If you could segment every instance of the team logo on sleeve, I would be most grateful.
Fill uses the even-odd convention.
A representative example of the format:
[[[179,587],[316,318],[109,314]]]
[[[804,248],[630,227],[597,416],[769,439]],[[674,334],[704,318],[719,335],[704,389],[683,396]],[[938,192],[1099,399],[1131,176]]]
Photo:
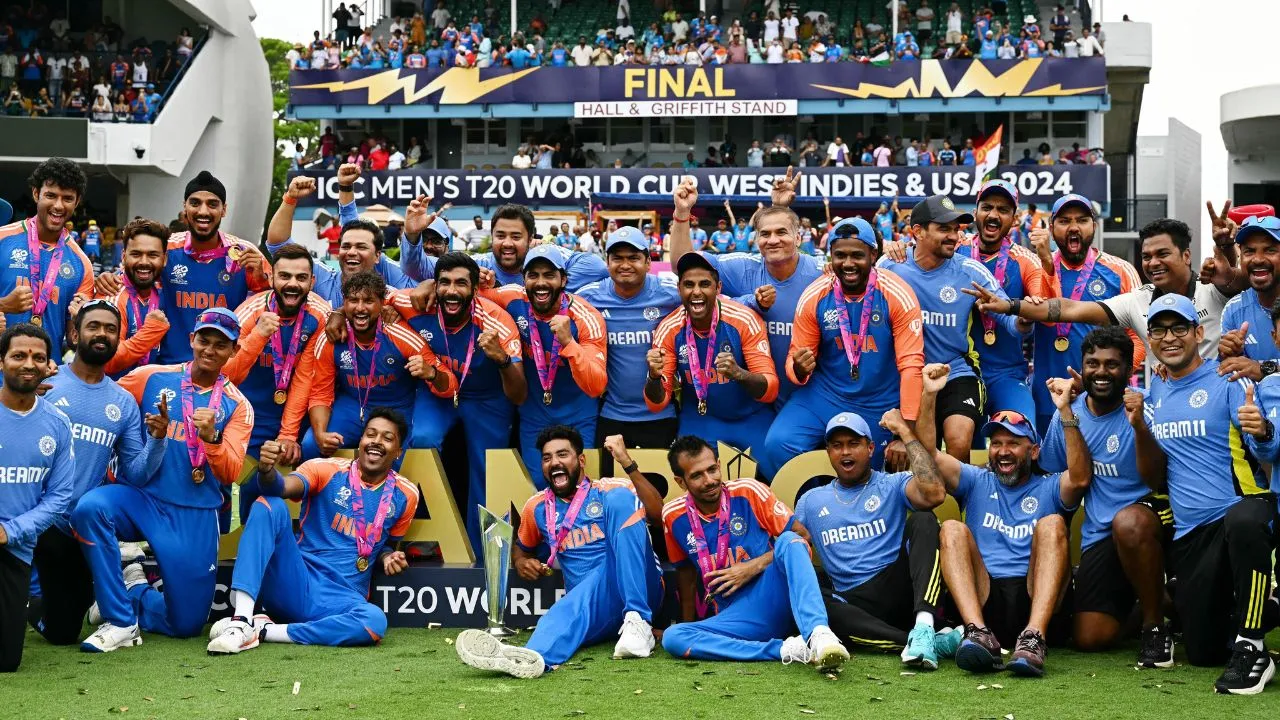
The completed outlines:
[[[864,502],[864,510],[869,513],[875,512],[881,506],[881,500],[877,495],[873,495]]]
[[[105,414],[109,421],[116,422],[120,420],[121,416],[121,410],[116,404],[109,404],[104,407]]]
[[[823,315],[824,330],[834,330],[838,329],[839,315],[837,309],[829,309]]]
[[[918,318],[911,320],[909,324],[909,329],[913,335],[920,335],[922,331],[922,320]]]
[[[1037,512],[1039,503],[1037,498],[1033,496],[1027,496],[1020,502],[1020,508],[1024,514],[1033,515]]]
[[[344,350],[340,352],[339,361],[339,365],[342,370],[354,370],[354,362],[350,351]]]
[[[656,307],[646,307],[642,313],[645,320],[650,321],[655,321],[660,317],[661,311]]]
[[[594,500],[586,505],[585,510],[587,517],[592,518],[599,518],[603,513],[603,506],[601,502],[597,500]]]
[[[785,505],[779,500],[774,502],[773,510],[774,514],[780,516],[785,516],[787,513],[787,509]]]
[[[1088,289],[1091,294],[1096,297],[1101,297],[1105,295],[1106,289],[1105,284],[1101,278],[1096,278],[1088,284]]]
[[[16,248],[11,251],[11,263],[9,267],[12,269],[19,268],[27,268],[27,262],[29,255],[28,250],[19,248]]]
[[[942,302],[949,304],[955,302],[958,297],[958,294],[954,287],[946,285],[939,290],[939,297]]]
[[[1106,453],[1113,454],[1119,451],[1120,442],[1117,434],[1111,434],[1106,441]]]
[[[731,518],[729,526],[732,535],[741,537],[746,534],[747,527],[744,519],[740,516],[735,515]]]
[[[1189,403],[1190,407],[1197,409],[1204,407],[1207,403],[1209,398],[1207,392],[1203,389],[1197,389],[1189,396]]]
[[[188,266],[181,264],[173,266],[169,275],[169,281],[176,285],[187,285],[187,275],[189,271]]]
[[[352,492],[348,486],[344,485],[339,488],[333,501],[335,505],[345,508],[349,507],[348,503]]]
[[[56,452],[57,446],[56,440],[52,436],[46,435],[41,437],[38,443],[38,450],[46,457],[52,456]]]

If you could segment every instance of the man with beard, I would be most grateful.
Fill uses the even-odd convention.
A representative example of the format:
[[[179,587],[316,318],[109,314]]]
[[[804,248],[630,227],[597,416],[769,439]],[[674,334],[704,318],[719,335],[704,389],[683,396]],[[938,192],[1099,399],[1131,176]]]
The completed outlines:
[[[920,305],[923,326],[925,362],[949,364],[951,370],[949,383],[938,403],[937,419],[939,426],[929,437],[941,436],[950,455],[963,463],[968,461],[974,431],[983,418],[985,391],[977,352],[971,344],[972,328],[982,322],[976,307],[976,299],[966,292],[971,286],[979,286],[999,297],[1005,297],[1004,290],[982,263],[966,255],[956,256],[960,225],[973,223],[973,215],[958,210],[948,197],[935,194],[913,207],[910,220],[916,243],[901,264],[885,256],[877,265],[897,274],[913,289]],[[1019,323],[1015,318],[997,317],[996,324],[1010,336],[1021,337],[1030,332],[1030,323]]]
[[[1228,301],[1222,311],[1222,333],[1218,348],[1220,373],[1233,372],[1233,378],[1246,377],[1256,382],[1280,370],[1280,351],[1270,331],[1273,327],[1271,317],[1280,286],[1280,217],[1251,217],[1241,225],[1235,236],[1235,243],[1240,247],[1242,267],[1247,274],[1250,287]]]
[[[719,258],[723,294],[763,317],[775,373],[779,383],[777,398],[780,405],[786,402],[794,388],[785,368],[791,343],[792,325],[801,296],[810,285],[823,274],[822,262],[818,258],[800,253],[800,219],[788,206],[794,201],[802,174],[789,167],[786,175],[775,179],[771,192],[771,207],[759,209],[750,220],[754,232],[756,252],[748,254],[742,246],[739,251]],[[699,197],[693,178],[687,178],[676,191],[670,245],[672,267],[676,267],[681,256],[695,249],[689,234],[691,212]]]
[[[684,434],[673,443],[667,457],[675,479],[686,494],[663,507],[663,519],[668,557],[676,567],[682,623],[671,625],[662,636],[663,648],[674,657],[688,659],[798,662],[816,666],[820,672],[833,672],[849,659],[849,653],[828,626],[828,617],[810,556],[809,533],[769,488],[751,479],[723,482],[720,464],[713,447],[700,437]],[[801,634],[787,637],[793,627]]]
[[[683,254],[676,266],[681,306],[665,318],[654,333],[653,344],[647,355],[648,373],[644,387],[645,404],[656,413],[670,405],[678,385],[681,393],[680,427],[682,434],[698,436],[710,443],[722,441],[741,451],[763,448],[766,435],[775,415],[771,405],[778,393],[778,379],[771,359],[763,321],[758,315],[741,304],[721,295],[722,288],[716,255],[701,252]]]
[[[92,292],[92,263],[75,242],[71,242],[68,222],[84,197],[87,185],[86,176],[76,163],[64,158],[52,158],[39,164],[28,178],[32,202],[36,208],[36,216],[0,228],[0,255],[6,262],[0,266],[0,310],[8,327],[27,322],[46,328],[53,344],[48,358],[55,364],[63,358],[66,323],[73,298],[77,295],[90,296]]]
[[[1010,299],[1028,296],[1053,297],[1057,289],[1047,278],[1036,254],[1015,242],[1011,234],[1018,205],[1018,193],[1012,184],[1002,180],[992,180],[983,184],[978,193],[975,214],[977,233],[962,241],[960,251],[983,264]],[[972,345],[976,348],[988,407],[1017,411],[1028,417],[1034,417],[1035,406],[1028,380],[1028,369],[1023,350],[1024,334],[1012,334],[989,313],[981,313],[981,323],[974,323],[970,333]]]
[[[912,464],[909,472],[886,474],[871,468],[875,437],[865,420],[857,413],[842,412],[832,417],[826,425],[826,449],[836,480],[801,495],[794,515],[816,538],[815,549],[833,589],[824,591],[824,600],[834,633],[855,644],[879,651],[902,649],[901,658],[908,666],[937,670],[939,656],[952,657],[962,637],[959,628],[934,632],[942,582],[939,561],[939,525],[932,511],[946,499],[946,489],[933,462],[933,450],[920,443],[898,409],[885,412],[879,424],[903,439]]]
[[[1043,676],[1047,634],[1057,634],[1061,619],[1054,617],[1066,591],[1070,567],[1068,515],[1077,508],[1091,476],[1091,458],[1071,405],[1071,383],[1067,380],[1049,387],[1066,433],[1067,472],[1042,474],[1032,471],[1040,452],[1037,434],[1029,418],[1012,411],[998,410],[981,430],[989,440],[989,459],[987,467],[968,465],[938,450],[933,457],[949,493],[955,497],[966,519],[944,521],[940,534],[942,574],[964,625],[964,636],[956,652],[956,665],[972,673],[1006,669],[1023,676]],[[916,432],[928,447],[937,395],[945,388],[950,367],[933,363],[924,368],[924,389]],[[1015,645],[1009,664],[1002,666],[1000,646]]]
[[[548,487],[531,497],[522,509],[518,535],[512,551],[516,571],[524,581],[535,582],[558,566],[563,573],[566,592],[540,619],[524,648],[505,645],[483,630],[463,630],[455,644],[460,660],[473,668],[503,672],[518,678],[535,678],[567,662],[581,647],[619,636],[612,655],[616,659],[649,657],[655,645],[651,622],[663,598],[660,570],[650,542],[644,509],[629,480],[612,478],[593,481],[584,474],[583,436],[571,427],[555,425],[541,429],[536,442],[540,449],[542,475],[548,478]]]
[[[969,292],[979,294],[979,308],[983,313],[1020,315],[1026,319],[1037,320],[1034,331],[1034,376],[1031,384],[1036,410],[1035,420],[1038,433],[1046,430],[1053,413],[1046,383],[1048,379],[1066,377],[1076,366],[1084,336],[1096,325],[1109,323],[1101,302],[1137,288],[1140,283],[1136,270],[1125,260],[1091,248],[1097,226],[1091,202],[1079,194],[1062,196],[1053,206],[1049,233],[1059,249],[1053,256],[1053,264],[1043,269],[1054,276],[1047,282],[1056,283],[1054,298],[1036,304],[1036,299],[994,302],[975,289]],[[1130,331],[1135,343],[1135,368],[1140,367],[1145,356],[1145,344],[1137,333]],[[1068,317],[1067,306],[1079,309],[1086,317]],[[1038,242],[1033,236],[1033,245],[1042,245],[1044,239]]]
[[[531,242],[536,233],[534,215],[525,205],[505,204],[496,209],[490,221],[491,251],[474,257],[479,267],[493,272],[496,278],[495,286],[522,285],[526,279],[523,270],[527,263]],[[607,269],[598,255],[555,248],[560,254],[567,278],[566,288],[572,293],[587,284],[608,277]],[[430,279],[434,271],[434,258],[426,256],[421,243],[410,242],[402,244],[401,264],[412,279],[418,282]],[[423,196],[414,201],[425,204],[431,199]],[[406,222],[406,236],[414,237]]]
[[[191,637],[202,631],[215,590],[218,547],[218,508],[224,503],[221,487],[238,481],[253,423],[253,408],[221,371],[236,350],[241,329],[234,313],[225,308],[211,308],[199,314],[189,339],[193,360],[181,365],[146,365],[118,381],[142,410],[157,409],[145,415],[149,430],[164,428],[168,439],[160,471],[146,484],[136,480],[104,485],[85,493],[72,513],[71,524],[93,574],[96,603],[88,612],[89,624],[99,626],[80,646],[85,652],[106,652],[142,644],[141,630],[177,637]],[[130,542],[147,541],[157,561],[163,590],[152,588],[140,563],[131,563],[122,571],[117,539]]]
[[[1082,377],[1083,392],[1071,404],[1071,415],[1077,419],[1092,460],[1092,476],[1082,502],[1088,508],[1081,527],[1081,560],[1075,574],[1073,640],[1078,650],[1103,651],[1119,639],[1137,601],[1141,616],[1141,645],[1137,664],[1146,668],[1172,667],[1174,643],[1171,629],[1163,621],[1165,548],[1172,534],[1173,517],[1167,496],[1151,493],[1140,473],[1133,431],[1123,410],[1125,389],[1132,365],[1133,343],[1126,333],[1112,326],[1092,330],[1083,340]],[[1062,415],[1056,412],[1041,447],[1039,465],[1044,472],[1060,472],[1068,470],[1068,443]]]
[[[412,415],[416,394],[424,383],[434,395],[450,398],[457,387],[455,376],[404,321],[385,326],[381,317],[387,290],[385,280],[373,271],[365,271],[346,277],[342,289],[343,303],[342,312],[347,324],[345,342],[331,342],[327,336],[316,341],[314,371],[308,409],[311,428],[302,439],[301,452],[304,459],[330,456],[339,449],[354,447],[373,407],[390,407],[408,418]]]
[[[450,397],[421,392],[417,394],[410,448],[440,448],[448,432],[458,423],[463,425],[469,469],[469,491],[465,502],[468,534],[477,553],[481,550],[477,505],[484,505],[486,494],[486,450],[507,447],[515,406],[525,402],[528,388],[523,370],[520,335],[511,316],[494,302],[476,295],[480,268],[466,252],[449,252],[435,264],[436,312],[426,313],[417,311],[404,293],[395,293],[392,302],[411,329],[423,338],[431,351],[447,365],[458,379],[458,386]]]
[[[394,576],[409,566],[404,553],[395,549],[411,525],[420,497],[414,482],[398,476],[391,468],[400,455],[409,426],[403,416],[394,410],[374,407],[363,426],[354,460],[313,458],[283,478],[275,467],[283,459],[281,443],[268,439],[261,447],[257,481],[264,494],[253,503],[241,536],[229,596],[233,615],[212,625],[207,652],[212,655],[236,654],[267,642],[336,646],[376,645],[387,632],[387,618],[381,609],[367,600],[375,562],[387,576]],[[287,500],[301,500],[301,523],[296,537]],[[268,614],[254,614],[259,603]]]
[[[0,672],[16,672],[22,657],[33,554],[40,537],[67,511],[75,490],[75,457],[70,422],[49,400],[38,397],[36,391],[50,371],[52,344],[44,329],[26,322],[8,327],[0,338],[3,383],[0,387],[0,427],[7,446],[0,465],[0,515]]]
[[[235,311],[243,329],[238,353],[225,365],[224,372],[249,400],[255,409],[255,422],[248,449],[249,456],[257,457],[264,442],[272,440],[280,444],[280,464],[294,468],[301,460],[299,431],[302,419],[306,414],[314,376],[315,345],[330,311],[328,303],[312,292],[314,262],[309,252],[300,245],[285,245],[275,252],[271,280],[272,290],[254,295]],[[248,518],[252,502],[258,493],[251,482],[241,485],[240,518]]]
[[[916,419],[924,352],[919,303],[912,288],[893,272],[875,267],[881,245],[871,225],[861,218],[839,220],[829,234],[832,275],[815,280],[800,298],[792,331],[792,345],[784,368],[796,385],[795,401],[783,405],[758,454],[764,476],[771,477],[789,460],[822,444],[826,420],[845,411],[877,418],[896,406],[910,422]],[[872,443],[871,467],[883,467],[885,450],[893,438],[886,428],[870,428]]]
[[[150,364],[169,327],[168,321],[163,309],[158,280],[164,268],[169,230],[161,223],[144,218],[136,218],[122,227],[117,236],[122,247],[123,287],[110,298],[122,318],[120,338],[115,355],[106,365],[106,372],[116,379],[140,365]]]
[[[75,316],[69,338],[75,349],[74,358],[46,381],[49,387],[43,398],[68,416],[71,422],[75,467],[75,483],[70,506],[40,538],[35,548],[35,563],[42,590],[39,609],[30,615],[31,625],[53,645],[77,644],[86,612],[93,603],[92,573],[70,527],[70,514],[79,498],[114,475],[113,481],[142,485],[148,482],[158,469],[164,457],[166,425],[153,420],[145,427],[138,405],[129,394],[106,375],[105,366],[116,353],[122,317],[109,300],[98,299],[84,303]]]
[[[548,484],[541,471],[541,449],[536,441],[542,430],[553,425],[564,425],[574,428],[585,438],[594,439],[599,408],[598,400],[607,386],[605,322],[600,312],[583,299],[567,290],[567,265],[563,251],[551,245],[542,245],[531,249],[524,258],[523,286],[509,285],[487,291],[486,296],[512,315],[519,331],[526,360],[522,363],[527,386],[534,396],[519,407],[521,456],[536,487],[541,490]],[[507,226],[495,222],[495,242]],[[500,222],[513,225],[520,221],[507,219]],[[505,206],[526,211],[520,206]]]
[[[1130,422],[1134,426],[1139,467],[1152,489],[1166,483],[1176,529],[1170,551],[1172,573],[1179,580],[1174,599],[1188,661],[1197,667],[1227,663],[1214,688],[1217,693],[1259,694],[1275,673],[1275,666],[1264,646],[1265,633],[1275,621],[1267,610],[1277,525],[1276,495],[1266,491],[1260,468],[1244,438],[1245,432],[1264,443],[1274,438],[1274,426],[1246,408],[1255,405],[1255,387],[1245,378],[1234,380],[1217,373],[1217,361],[1204,359],[1198,351],[1204,340],[1198,309],[1188,297],[1171,292],[1153,301],[1148,313],[1147,335],[1156,359],[1165,366],[1167,377],[1153,376],[1144,409],[1139,394],[1130,392],[1125,399]]]
[[[657,448],[668,447],[676,437],[678,425],[674,408],[669,406],[656,413],[650,412],[644,400],[644,383],[648,369],[646,358],[659,323],[680,305],[680,296],[672,280],[651,274],[647,240],[641,231],[632,226],[623,226],[609,236],[605,248],[609,278],[584,286],[578,294],[600,311],[607,325],[607,373],[609,380],[596,429],[595,441],[598,446],[610,435],[621,434],[626,447]],[[606,454],[601,457],[603,475],[613,475],[612,458]]]

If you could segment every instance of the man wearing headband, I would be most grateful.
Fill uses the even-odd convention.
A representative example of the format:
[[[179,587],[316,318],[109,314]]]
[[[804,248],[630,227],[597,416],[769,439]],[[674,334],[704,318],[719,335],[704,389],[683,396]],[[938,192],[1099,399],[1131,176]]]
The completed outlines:
[[[1280,369],[1280,350],[1274,337],[1273,309],[1280,291],[1280,219],[1272,216],[1246,218],[1235,234],[1235,242],[1241,250],[1240,264],[1248,279],[1249,287],[1227,302],[1222,312],[1222,334],[1218,349],[1220,373],[1238,373],[1232,377],[1245,377],[1258,382]]]
[[[69,221],[85,195],[88,180],[76,162],[63,158],[52,158],[39,164],[28,178],[31,198],[36,208],[36,216],[0,228],[0,310],[8,327],[29,321],[46,329],[53,343],[49,359],[55,363],[60,362],[64,353],[65,330],[72,301],[77,294],[87,297],[92,296],[92,280],[86,281],[86,273],[92,277],[92,263],[76,243],[70,241]]]
[[[1216,693],[1259,694],[1274,675],[1275,666],[1264,646],[1265,633],[1275,622],[1275,603],[1270,599],[1277,517],[1275,494],[1265,491],[1266,481],[1249,446],[1274,441],[1274,424],[1255,410],[1255,389],[1252,381],[1219,375],[1216,360],[1204,360],[1199,351],[1205,333],[1197,306],[1185,295],[1170,293],[1153,300],[1148,313],[1147,334],[1155,358],[1165,366],[1167,377],[1154,376],[1144,405],[1138,392],[1126,393],[1126,408],[1135,431],[1139,470],[1152,488],[1167,484],[1175,526],[1170,568],[1179,583],[1173,601],[1182,625],[1182,636],[1188,661],[1195,666],[1227,665],[1215,684]],[[1246,433],[1256,442],[1245,442]]]
[[[1020,676],[1043,676],[1047,635],[1056,636],[1066,629],[1057,614],[1067,587],[1070,567],[1068,516],[1077,508],[1090,479],[1092,460],[1071,407],[1071,381],[1060,381],[1049,388],[1067,433],[1067,472],[1043,474],[1035,472],[1040,440],[1030,418],[1013,411],[998,410],[982,428],[982,435],[989,439],[989,461],[984,468],[963,463],[938,450],[933,457],[949,493],[955,497],[966,519],[944,521],[940,536],[942,573],[964,625],[964,637],[955,653],[957,666],[973,673],[1007,669]],[[946,386],[949,366],[934,363],[924,368],[924,390],[917,430],[922,443],[929,446],[936,395]],[[1002,664],[1001,646],[1014,646],[1008,665]]]
[[[846,410],[877,418],[893,407],[900,408],[904,417],[913,423],[916,418],[924,353],[920,308],[914,292],[896,273],[875,267],[881,245],[872,227],[860,217],[838,221],[829,235],[832,274],[816,279],[803,294],[795,313],[791,345],[784,369],[796,386],[794,401],[784,404],[757,454],[764,476],[772,478],[788,460],[822,445],[827,419]],[[893,435],[878,425],[872,429],[872,468],[882,468]],[[906,451],[894,442],[891,460],[895,467],[904,464]]]
[[[82,496],[70,521],[93,574],[96,601],[87,618],[97,629],[80,645],[85,652],[106,652],[142,644],[141,631],[190,638],[202,631],[215,590],[218,548],[218,509],[225,503],[221,487],[238,482],[253,424],[253,408],[221,370],[235,353],[241,333],[236,314],[225,308],[212,308],[199,313],[188,340],[193,360],[181,365],[146,365],[119,380],[145,414],[149,428],[167,428],[164,458],[159,471],[145,484],[126,475],[125,481],[99,487]],[[163,590],[152,588],[140,563],[131,563],[122,571],[118,540],[148,542],[158,564]]]
[[[144,218],[135,218],[117,232],[117,241],[122,247],[122,288],[113,295],[104,296],[111,300],[121,315],[120,338],[115,354],[105,368],[113,378],[118,378],[140,365],[150,365],[169,327],[158,282],[164,270],[170,233],[166,226],[156,221]]]
[[[720,295],[721,287],[717,256],[703,252],[683,254],[676,267],[682,306],[664,318],[654,335],[653,347],[647,355],[649,369],[644,392],[647,406],[656,413],[669,406],[679,386],[681,397],[680,430],[683,435],[696,435],[711,443],[722,441],[741,451],[763,447],[765,436],[774,418],[772,403],[777,394],[778,384],[762,319],[743,305]]]
[[[79,497],[108,480],[142,485],[148,482],[158,469],[164,457],[166,426],[152,414],[146,426],[134,398],[106,375],[105,366],[116,353],[122,319],[113,302],[100,298],[80,305],[69,334],[75,357],[45,381],[50,387],[43,398],[70,418],[75,456],[75,486],[69,508],[37,542],[34,559],[41,586],[40,608],[31,624],[52,644],[65,645],[78,643],[86,612],[93,603],[92,573],[70,528],[70,515]]]

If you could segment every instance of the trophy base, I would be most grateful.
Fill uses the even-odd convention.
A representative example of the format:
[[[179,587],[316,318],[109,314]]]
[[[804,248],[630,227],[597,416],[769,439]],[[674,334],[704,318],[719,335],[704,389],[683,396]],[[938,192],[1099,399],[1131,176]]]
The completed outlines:
[[[493,637],[500,638],[507,638],[516,635],[516,631],[510,629],[500,625],[495,625],[487,628],[487,633]]]

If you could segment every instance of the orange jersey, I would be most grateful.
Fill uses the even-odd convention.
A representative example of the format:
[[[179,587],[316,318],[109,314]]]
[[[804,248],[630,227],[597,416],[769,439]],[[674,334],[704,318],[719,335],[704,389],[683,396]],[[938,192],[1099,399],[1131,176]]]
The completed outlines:
[[[772,549],[773,539],[793,526],[793,513],[774,494],[767,486],[749,478],[724,483],[721,491],[729,494],[730,531],[728,566],[762,556]],[[665,504],[662,514],[668,557],[672,564],[679,565],[696,559],[693,533],[684,495]],[[708,516],[695,509],[694,513],[702,525],[711,558],[714,564],[718,532],[718,525],[715,514]]]
[[[591,398],[598,398],[603,394],[608,380],[606,373],[607,344],[604,317],[585,300],[566,291],[563,295],[568,299],[567,315],[571,322],[570,329],[573,340],[561,347],[559,362],[570,369],[569,377],[558,371],[551,393],[557,397],[574,399],[576,393]],[[531,392],[541,388],[533,359],[530,333],[536,324],[545,354],[550,352],[552,336],[547,319],[535,317],[524,286],[508,285],[498,288],[482,291],[482,295],[506,310],[514,320],[520,334],[526,360],[525,370]]]
[[[157,350],[169,327],[167,320],[163,321],[147,317],[147,303],[145,299],[139,298],[136,316],[130,312],[128,290],[122,289],[109,298],[121,314],[121,341],[114,356],[105,366],[105,370],[110,376],[131,370],[141,362],[145,356]],[[157,286],[151,291],[159,298],[160,291]],[[163,312],[163,302],[156,308]]]
[[[506,354],[514,362],[522,362],[521,338],[515,322],[508,313],[496,303],[484,297],[476,297],[470,325],[446,331],[447,337],[436,312],[424,313],[414,309],[406,293],[397,292],[390,302],[410,326],[425,340],[432,351],[448,365],[461,382],[460,394],[463,399],[474,397],[491,397],[504,391],[498,366],[478,347],[471,351],[471,361],[465,380],[461,378],[470,346],[466,342],[474,333],[477,341],[481,333],[490,332],[496,335]]]
[[[424,382],[410,375],[405,366],[409,358],[419,355],[439,372],[447,376],[448,384],[445,390],[438,390],[431,384],[426,384],[431,392],[441,397],[451,397],[457,383],[455,376],[439,360],[426,344],[404,321],[391,325],[382,325],[376,352],[371,356],[372,348],[350,342],[332,345],[322,331],[315,345],[313,384],[308,408],[334,405],[335,390],[340,390],[358,403],[367,397],[367,407],[385,406],[403,410],[412,409],[416,392]]]

